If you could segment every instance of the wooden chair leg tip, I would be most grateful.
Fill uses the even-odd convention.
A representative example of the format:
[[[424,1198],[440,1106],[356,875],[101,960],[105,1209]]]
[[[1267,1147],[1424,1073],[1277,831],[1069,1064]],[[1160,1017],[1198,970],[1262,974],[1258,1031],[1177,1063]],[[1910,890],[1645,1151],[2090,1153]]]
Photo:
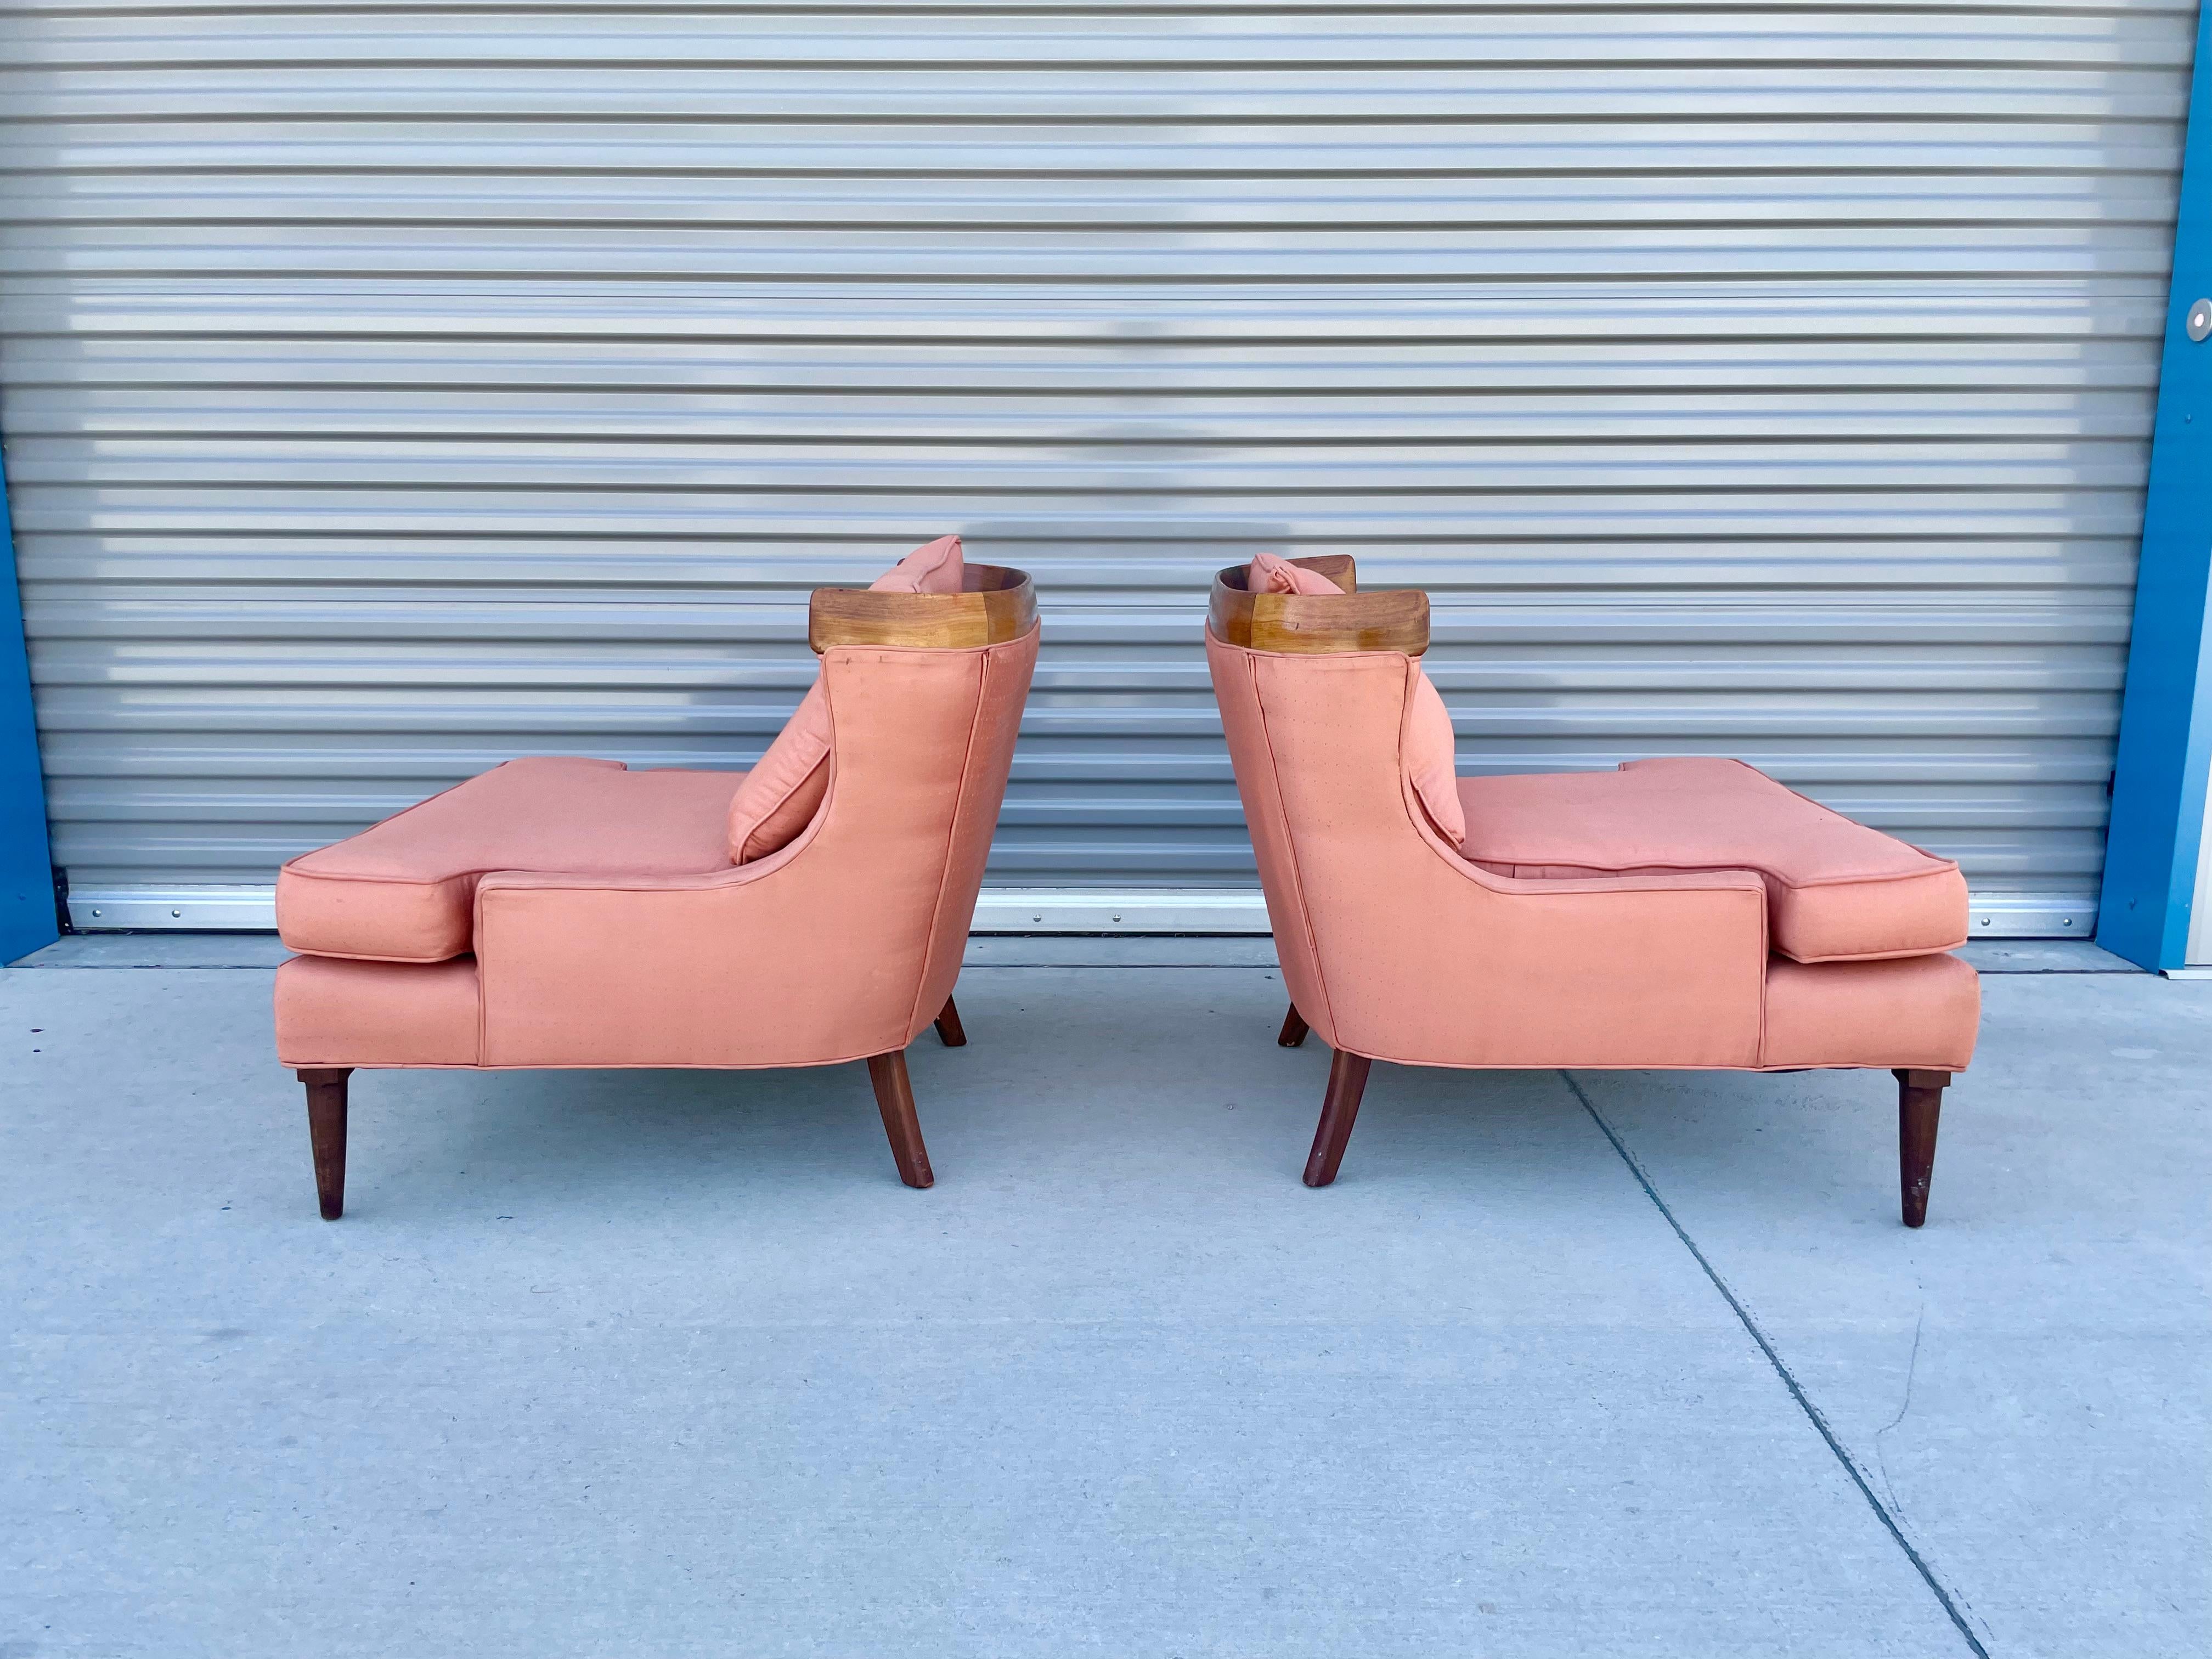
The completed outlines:
[[[1899,1132],[1901,1223],[1911,1230],[1924,1225],[1931,1185],[1943,1092],[1951,1079],[1951,1073],[1923,1069],[1897,1069],[1894,1073],[1899,1086]]]
[[[342,1215],[345,1184],[349,1068],[304,1068],[295,1073],[306,1089],[313,1170],[319,1214],[325,1222],[337,1220]]]
[[[933,1185],[933,1176],[919,1123],[902,1049],[872,1057],[866,1062],[886,1134],[902,1182],[909,1188],[927,1188]]]
[[[934,1024],[936,1031],[943,1046],[948,1048],[965,1047],[967,1042],[964,1029],[953,999],[949,996]]]
[[[1334,1054],[1323,1106],[1303,1178],[1308,1188],[1326,1187],[1334,1181],[1348,1143],[1371,1065],[1370,1060],[1340,1049]]]

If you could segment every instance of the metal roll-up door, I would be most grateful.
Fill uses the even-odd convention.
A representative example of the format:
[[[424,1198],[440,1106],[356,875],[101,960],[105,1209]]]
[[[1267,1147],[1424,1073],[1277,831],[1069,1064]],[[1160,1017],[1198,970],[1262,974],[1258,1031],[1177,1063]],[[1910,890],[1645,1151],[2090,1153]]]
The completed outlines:
[[[1656,752],[1737,754],[1841,809],[1965,860],[1987,933],[2091,930],[2172,235],[2194,7],[2185,3],[1556,6],[927,5],[140,4],[19,0],[0,13],[0,404],[56,844],[80,926],[264,922],[274,866],[516,752],[587,752],[649,765],[738,766],[757,755],[814,670],[801,636],[809,586],[863,579],[942,531],[1037,575],[1048,636],[990,871],[990,924],[1265,926],[1197,637],[1210,571],[1259,549],[1355,553],[1368,585],[1425,585],[1466,771],[1586,767]]]

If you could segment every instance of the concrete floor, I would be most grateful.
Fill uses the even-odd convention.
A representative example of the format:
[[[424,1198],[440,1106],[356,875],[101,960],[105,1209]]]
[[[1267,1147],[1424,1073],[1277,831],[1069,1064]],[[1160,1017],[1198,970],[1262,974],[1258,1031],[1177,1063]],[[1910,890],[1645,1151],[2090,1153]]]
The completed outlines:
[[[940,1184],[923,1194],[897,1185],[860,1066],[782,1073],[366,1073],[356,1079],[348,1218],[316,1220],[298,1089],[270,1059],[266,940],[77,941],[0,976],[0,1286],[9,1316],[0,1408],[0,1659],[55,1656],[1065,1656],[1820,1655],[2178,1656],[2212,1652],[2211,1300],[2212,986],[2096,971],[2094,952],[1981,946],[1990,975],[1982,1058],[1952,1091],[1925,1231],[1896,1224],[1893,1089],[1886,1075],[1449,1073],[1378,1066],[1339,1185],[1317,1194],[1297,1183],[1328,1055],[1273,1046],[1283,994],[1261,942],[980,941],[959,991],[971,1046],[915,1045],[912,1067]]]

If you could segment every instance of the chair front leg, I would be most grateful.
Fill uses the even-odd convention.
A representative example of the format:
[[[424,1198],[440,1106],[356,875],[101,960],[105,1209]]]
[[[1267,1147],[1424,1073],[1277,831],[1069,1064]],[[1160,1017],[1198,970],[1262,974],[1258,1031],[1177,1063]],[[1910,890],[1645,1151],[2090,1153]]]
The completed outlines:
[[[948,1048],[964,1047],[967,1042],[963,1025],[952,997],[949,996],[935,1022],[935,1028],[943,1045]]]
[[[933,1176],[921,1133],[903,1050],[869,1057],[867,1063],[873,1088],[888,1139],[902,1181],[910,1188],[927,1188],[933,1185]]]
[[[1278,1036],[1279,1047],[1295,1048],[1301,1045],[1309,1033],[1308,1023],[1302,1018],[1293,1002],[1289,1007]]]
[[[1308,1188],[1323,1188],[1335,1180],[1353,1126],[1371,1065],[1371,1060],[1340,1049],[1334,1052],[1322,1110],[1303,1179]]]
[[[1938,1132],[1942,1092],[1952,1079],[1951,1072],[1897,1068],[1893,1073],[1899,1084],[1899,1161],[1902,1218],[1904,1225],[1917,1229],[1924,1224]]]
[[[345,1173],[349,1079],[352,1068],[297,1070],[295,1074],[306,1088],[313,1158],[321,1218],[336,1221],[343,1213]]]

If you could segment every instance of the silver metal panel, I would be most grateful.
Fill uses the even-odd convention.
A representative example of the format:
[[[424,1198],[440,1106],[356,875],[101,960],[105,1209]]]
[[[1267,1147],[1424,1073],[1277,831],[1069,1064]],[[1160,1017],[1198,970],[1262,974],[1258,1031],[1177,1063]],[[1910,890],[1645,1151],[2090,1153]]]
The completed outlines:
[[[759,752],[813,672],[801,638],[806,588],[865,577],[937,532],[1036,573],[1048,633],[979,927],[1255,927],[1249,858],[1197,641],[1210,571],[1258,549],[1355,552],[1368,582],[1425,584],[1466,770],[1587,767],[1665,751],[1735,753],[1828,802],[1966,862],[1982,933],[2091,930],[2165,295],[2194,7],[2175,2],[1547,6],[669,5],[0,3],[0,403],[56,836],[82,926],[264,926],[274,865],[515,752],[597,752],[644,764],[742,766]]]

